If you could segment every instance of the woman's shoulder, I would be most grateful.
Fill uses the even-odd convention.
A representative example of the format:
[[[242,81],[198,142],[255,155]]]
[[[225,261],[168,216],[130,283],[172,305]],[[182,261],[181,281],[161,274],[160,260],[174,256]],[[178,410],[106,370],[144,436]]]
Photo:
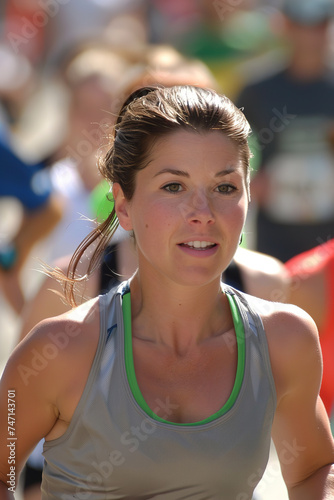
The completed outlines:
[[[79,355],[85,356],[87,351],[88,356],[94,351],[95,353],[100,336],[100,330],[103,325],[103,318],[109,311],[108,307],[118,292],[119,284],[105,294],[97,296],[59,315],[47,318],[39,322],[17,346],[16,350],[20,352],[31,352],[31,349],[37,349],[46,353],[51,357],[53,351],[56,363],[62,359],[70,359],[73,355],[77,361]],[[58,351],[59,356],[55,354]]]
[[[245,295],[246,300],[251,309],[257,313],[261,319],[264,329],[267,341],[273,374],[279,394],[285,393],[294,381],[311,371],[316,379],[321,376],[321,353],[318,330],[314,321],[308,313],[296,305],[269,301],[248,295]]]
[[[273,338],[277,337],[284,338],[290,343],[294,338],[298,339],[300,336],[303,341],[309,338],[318,339],[318,333],[317,328],[313,319],[305,310],[294,304],[280,302],[276,302],[257,297],[249,294],[243,293],[244,303],[261,318],[267,337]]]
[[[99,316],[100,304],[99,297],[95,297],[59,315],[47,318],[38,323],[32,330],[27,337],[27,339],[43,340],[45,337],[50,338],[49,332],[53,335],[62,332],[68,332],[74,338],[79,337],[80,332],[83,336],[92,326],[96,327],[99,320]]]
[[[57,377],[53,380],[60,380],[62,376],[83,363],[90,365],[97,347],[100,333],[99,302],[97,297],[75,308],[58,316],[45,319],[38,323],[20,343],[14,349],[7,364],[7,370],[18,373],[26,386],[28,382]],[[43,372],[43,377],[36,376]]]
[[[33,429],[32,441],[36,442],[43,437],[47,436],[59,421],[69,422],[82,394],[97,352],[100,336],[99,300],[96,298],[70,311],[55,317],[45,319],[36,325],[31,331],[15,348],[9,358],[2,375],[0,392],[14,387],[21,413],[31,420],[31,425]],[[20,433],[21,437],[26,431],[26,426],[22,423]]]

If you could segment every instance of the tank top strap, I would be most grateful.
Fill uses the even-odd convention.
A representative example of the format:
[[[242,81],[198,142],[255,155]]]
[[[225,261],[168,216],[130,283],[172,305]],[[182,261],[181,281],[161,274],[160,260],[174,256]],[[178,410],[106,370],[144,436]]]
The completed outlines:
[[[259,312],[250,299],[248,301],[248,297],[251,299],[252,297],[241,291],[229,285],[223,284],[222,288],[228,299],[230,303],[234,302],[240,314],[244,321],[246,320],[249,324],[254,326],[253,330],[260,334],[261,336],[266,335],[264,329],[263,323]],[[234,310],[231,306],[232,315]],[[257,300],[254,296],[253,299]]]
[[[238,308],[243,321],[246,326],[246,330],[245,334],[246,342],[255,344],[261,355],[267,374],[274,400],[276,406],[276,388],[271,366],[267,337],[261,317],[260,313],[266,309],[267,311],[270,306],[270,302],[251,296],[232,287],[224,285],[223,289],[227,296],[232,296]]]

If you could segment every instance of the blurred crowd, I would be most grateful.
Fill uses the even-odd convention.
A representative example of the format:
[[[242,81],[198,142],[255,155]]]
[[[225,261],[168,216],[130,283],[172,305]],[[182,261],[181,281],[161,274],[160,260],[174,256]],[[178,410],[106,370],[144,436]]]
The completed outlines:
[[[108,187],[102,182],[97,167],[97,159],[105,150],[116,112],[130,91],[144,85],[192,84],[214,88],[230,97],[244,112],[252,127],[251,144],[253,155],[250,209],[243,240],[243,247],[269,255],[283,264],[274,272],[283,273],[284,264],[299,255],[326,244],[326,265],[334,253],[333,246],[327,244],[334,236],[334,9],[333,0],[2,0],[0,7],[0,309],[4,319],[8,309],[16,322],[11,349],[18,337],[24,336],[31,306],[44,278],[37,270],[59,264],[60,260],[70,254],[93,227],[94,221],[109,211]],[[306,283],[310,273],[323,267],[314,265],[314,256],[311,266],[286,266],[295,283],[288,294],[284,282],[284,298],[300,300],[301,284]],[[6,335],[6,320],[1,319],[0,346]],[[118,242],[127,241],[128,235],[119,229]],[[306,299],[304,293],[301,303],[306,309],[314,298]],[[330,301],[318,322],[320,327],[331,305]],[[331,297],[328,286],[321,282],[326,298]],[[123,262],[130,253],[124,247]],[[276,298],[268,292],[268,299]]]
[[[245,232],[245,245],[277,257],[283,261],[328,239],[334,219],[334,176],[332,167],[334,102],[332,98],[333,28],[327,3],[293,0],[287,10],[282,0],[173,0],[123,0],[5,0],[0,7],[0,137],[2,150],[6,150],[7,160],[2,162],[0,200],[17,199],[16,218],[2,221],[0,229],[0,278],[5,295],[15,311],[20,312],[25,300],[18,275],[36,243],[48,237],[47,259],[49,263],[62,254],[71,252],[91,226],[89,220],[95,217],[91,193],[99,182],[95,156],[101,153],[118,107],[133,85],[162,82],[177,82],[189,76],[187,83],[204,84],[220,90],[242,107],[252,126],[253,167],[252,202],[248,226]],[[11,157],[10,177],[6,166],[9,153]],[[79,215],[80,224],[71,224]],[[23,164],[30,166],[25,173]]]
[[[191,83],[217,88],[232,98],[236,98],[253,68],[251,61],[266,67],[265,58],[272,63],[280,58],[281,42],[271,27],[272,17],[279,14],[274,4],[251,0],[238,1],[206,0],[159,1],[137,0],[118,1],[84,0],[6,0],[0,6],[0,145],[1,163],[0,204],[3,215],[0,225],[0,286],[6,301],[16,313],[20,314],[37,278],[32,279],[23,273],[32,257],[37,268],[41,260],[51,265],[59,257],[72,252],[91,228],[95,217],[100,190],[94,191],[100,180],[96,165],[96,157],[103,152],[115,113],[127,94],[133,87],[153,83]]]

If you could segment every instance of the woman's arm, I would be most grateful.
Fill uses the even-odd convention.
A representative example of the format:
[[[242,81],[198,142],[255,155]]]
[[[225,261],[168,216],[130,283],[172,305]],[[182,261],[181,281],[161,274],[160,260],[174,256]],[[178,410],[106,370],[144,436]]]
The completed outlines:
[[[45,320],[37,325],[14,350],[7,363],[0,381],[0,480],[5,483],[12,473],[16,485],[20,472],[27,458],[36,445],[42,438],[55,439],[64,433],[68,425],[85,386],[95,354],[99,336],[99,309],[97,299],[60,316]],[[15,470],[10,468],[15,465]]]
[[[46,323],[39,326],[29,335],[29,339],[21,344],[14,350],[7,363],[0,381],[0,477],[1,481],[15,489],[21,470],[29,454],[40,440],[49,433],[56,421],[59,413],[56,404],[56,395],[59,388],[56,374],[58,362],[56,358],[50,362],[45,355],[47,333],[54,331],[50,324]],[[6,483],[9,477],[11,479],[10,483]]]
[[[272,367],[277,390],[277,408],[273,428],[273,437],[279,458],[283,476],[287,486],[290,500],[326,500],[334,498],[334,470],[332,465],[334,461],[334,444],[327,414],[319,395],[322,371],[322,361],[318,333],[314,322],[309,315],[299,308],[292,306],[276,306],[276,311],[270,314],[264,321],[267,334]]]

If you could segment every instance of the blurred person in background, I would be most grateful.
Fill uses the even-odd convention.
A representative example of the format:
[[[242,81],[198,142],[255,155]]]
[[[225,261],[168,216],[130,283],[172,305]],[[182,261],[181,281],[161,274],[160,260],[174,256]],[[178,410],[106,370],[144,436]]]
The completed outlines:
[[[144,20],[143,10],[145,10],[145,2],[140,0],[86,0],[3,0],[0,9],[0,34],[3,40],[11,48],[14,53],[26,56],[34,68],[42,72],[50,65],[56,64],[65,52],[86,40],[99,38],[111,20],[125,12],[135,15]]]
[[[17,314],[21,312],[26,298],[21,283],[21,274],[28,257],[37,243],[42,241],[51,231],[61,218],[62,210],[61,203],[52,190],[49,174],[43,161],[33,162],[22,153],[15,138],[15,128],[20,118],[22,109],[29,98],[35,86],[36,76],[27,58],[22,55],[16,55],[4,44],[0,44],[1,73],[0,78],[0,194],[2,214],[0,241],[0,288],[6,300]],[[10,229],[5,219],[14,206],[16,219],[11,221]]]
[[[9,145],[0,139],[0,198],[16,200],[22,207],[22,216],[14,235],[9,239],[5,236],[0,237],[0,288],[9,304],[17,314],[21,312],[25,301],[25,297],[20,280],[20,275],[24,265],[34,246],[48,235],[60,220],[62,213],[61,202],[52,191],[48,174],[42,165],[27,164],[13,152]]]
[[[61,111],[62,134],[48,158],[52,187],[63,202],[63,216],[56,228],[44,243],[42,260],[50,264],[57,258],[72,252],[80,242],[92,229],[94,214],[91,207],[90,197],[92,191],[101,179],[96,167],[97,153],[106,141],[108,130],[113,124],[114,117],[113,113],[116,87],[119,79],[129,63],[119,54],[103,43],[96,41],[77,46],[75,51],[71,51],[60,66],[58,76],[60,83],[65,91],[64,106]]]
[[[294,257],[287,262],[285,266],[291,281],[289,288],[288,301],[299,306],[308,312],[316,322],[319,331],[320,341],[323,357],[323,377],[320,395],[325,405],[327,411],[332,420],[332,430],[334,434],[334,363],[333,363],[334,351],[334,238]]]
[[[260,169],[252,179],[252,195],[256,205],[255,227],[256,249],[274,256],[285,262],[295,255],[314,247],[318,242],[334,235],[334,160],[332,139],[334,130],[334,79],[328,65],[329,35],[334,6],[332,0],[285,0],[273,24],[284,42],[286,53],[286,61],[283,68],[279,65],[275,71],[269,75],[259,77],[244,88],[237,100],[237,106],[242,107],[258,141],[257,150],[261,157]]]
[[[275,38],[270,31],[267,20],[268,16],[267,9],[263,8],[259,0],[243,0],[231,2],[227,0],[201,0],[194,2],[190,0],[149,0],[148,5],[149,33],[150,41],[170,43],[186,57],[200,59],[209,67],[224,93],[233,100],[244,83],[242,67],[245,62],[261,55],[272,51],[275,46]]]
[[[40,68],[45,61],[48,48],[48,31],[47,26],[49,23],[48,4],[52,8],[52,2],[42,2],[39,0],[3,0],[1,8],[1,18],[0,31],[2,42],[7,44],[10,49],[14,54],[26,57],[34,69]]]
[[[27,102],[36,89],[38,79],[38,75],[28,59],[23,54],[17,54],[5,43],[0,42],[0,60],[1,64],[0,85],[0,134],[9,138],[10,132],[15,132],[15,128],[20,120],[22,112]]]
[[[113,48],[120,51],[128,48],[130,52],[134,52],[137,44],[147,43],[147,37],[146,0],[70,0],[59,9],[59,14],[53,24],[53,45],[50,51],[51,59],[57,63],[63,54],[72,47],[76,47],[88,40],[94,41],[103,38]]]

